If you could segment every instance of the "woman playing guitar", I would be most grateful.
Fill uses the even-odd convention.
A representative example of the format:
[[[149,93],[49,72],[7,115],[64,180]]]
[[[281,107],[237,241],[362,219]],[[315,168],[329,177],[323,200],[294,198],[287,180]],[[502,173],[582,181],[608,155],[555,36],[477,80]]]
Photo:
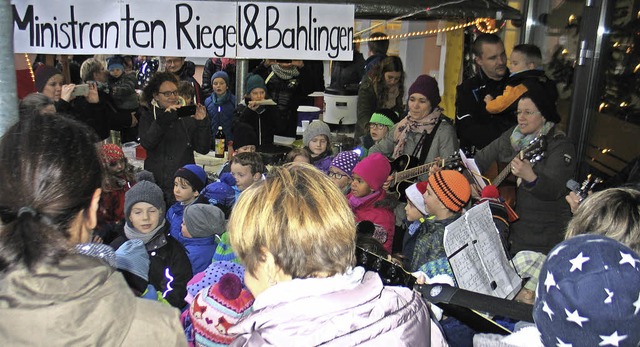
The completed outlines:
[[[494,161],[509,163],[508,171],[518,179],[516,209],[519,220],[511,224],[509,242],[511,246],[510,252],[514,254],[521,250],[530,250],[546,253],[556,244],[562,241],[566,224],[572,215],[564,199],[566,193],[565,182],[572,177],[575,167],[575,147],[556,126],[560,119],[555,107],[555,101],[541,85],[532,84],[518,103],[517,113],[518,125],[508,130],[495,140],[476,154],[474,159],[482,172],[486,171]],[[533,166],[529,159],[521,159],[518,152],[531,145],[532,141],[541,135],[546,135],[546,149],[544,159]]]

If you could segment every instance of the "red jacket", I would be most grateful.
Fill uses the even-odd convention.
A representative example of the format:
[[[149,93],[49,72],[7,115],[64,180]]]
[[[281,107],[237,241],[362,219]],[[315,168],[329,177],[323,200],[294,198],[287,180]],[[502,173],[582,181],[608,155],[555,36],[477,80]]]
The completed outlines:
[[[352,205],[352,193],[348,194],[347,198],[350,202],[353,211],[356,217],[356,222],[367,220],[383,227],[387,232],[387,238],[383,245],[388,252],[391,253],[395,228],[395,216],[392,207],[379,203],[386,198],[386,193],[383,189],[378,196],[369,200],[366,200],[368,196],[360,199],[365,201],[357,206]]]

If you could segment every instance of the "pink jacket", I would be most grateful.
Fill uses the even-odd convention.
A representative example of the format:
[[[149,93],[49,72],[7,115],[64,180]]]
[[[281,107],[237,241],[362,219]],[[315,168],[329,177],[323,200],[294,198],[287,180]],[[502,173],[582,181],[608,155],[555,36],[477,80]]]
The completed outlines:
[[[345,277],[349,276],[357,280],[351,285],[335,284],[336,277],[328,278],[298,279],[277,284],[258,296],[254,304],[254,312],[228,331],[239,335],[230,346],[383,346],[387,347],[400,346],[448,346],[438,327],[431,321],[426,304],[418,293],[402,287],[384,287],[378,274],[373,272],[364,273],[364,269],[357,267],[348,275],[337,275]]]
[[[391,207],[385,206],[379,206],[379,203],[386,198],[386,193],[383,189],[380,195],[376,198],[370,200],[366,200],[367,197],[361,198],[365,201],[356,207],[352,203],[352,195],[350,192],[347,198],[350,202],[353,211],[356,217],[356,222],[367,220],[383,227],[387,232],[387,238],[383,245],[387,252],[391,253],[392,249],[393,239],[395,231],[395,215]]]

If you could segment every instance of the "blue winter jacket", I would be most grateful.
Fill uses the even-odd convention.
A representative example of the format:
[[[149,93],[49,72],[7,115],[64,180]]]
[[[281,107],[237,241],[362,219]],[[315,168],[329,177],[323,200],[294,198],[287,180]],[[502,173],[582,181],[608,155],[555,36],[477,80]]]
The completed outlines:
[[[226,101],[220,104],[221,105],[216,104],[217,96],[215,93],[211,94],[205,101],[205,105],[208,113],[211,119],[211,124],[212,134],[214,138],[219,126],[222,126],[226,141],[233,140],[232,125],[233,118],[236,107],[236,97],[228,91],[227,93],[229,96]]]

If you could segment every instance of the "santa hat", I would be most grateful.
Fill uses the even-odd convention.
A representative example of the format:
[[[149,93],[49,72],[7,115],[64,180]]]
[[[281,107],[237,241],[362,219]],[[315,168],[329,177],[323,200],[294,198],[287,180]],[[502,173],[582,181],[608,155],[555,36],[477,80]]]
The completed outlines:
[[[235,336],[228,335],[227,331],[241,319],[251,313],[254,298],[250,292],[242,287],[242,283],[238,276],[231,273],[227,273],[221,277],[219,282],[200,291],[195,297],[189,309],[189,315],[193,324],[194,336],[196,345],[228,345],[233,341]]]
[[[405,191],[407,199],[424,215],[428,215],[427,207],[424,201],[423,195],[427,190],[428,185],[428,181],[423,181],[421,182],[415,183],[408,187]]]

